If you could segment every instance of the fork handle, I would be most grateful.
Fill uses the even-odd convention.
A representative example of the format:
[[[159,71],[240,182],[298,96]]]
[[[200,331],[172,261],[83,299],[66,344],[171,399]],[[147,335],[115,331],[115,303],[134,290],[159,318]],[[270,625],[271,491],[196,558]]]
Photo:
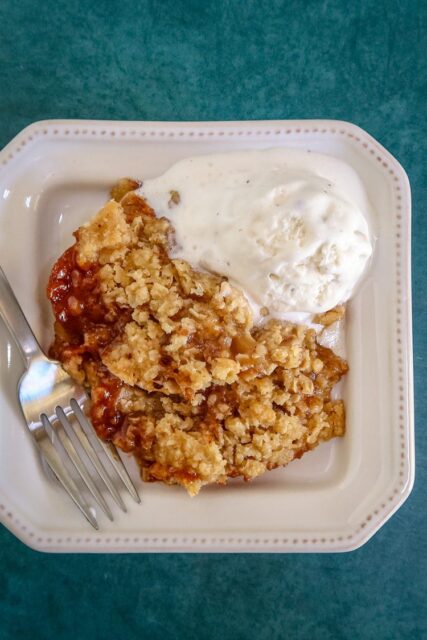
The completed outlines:
[[[34,357],[39,356],[44,356],[39,344],[34,335],[15,296],[9,283],[1,267],[0,268],[0,315],[9,331],[14,338],[18,346],[27,368]]]

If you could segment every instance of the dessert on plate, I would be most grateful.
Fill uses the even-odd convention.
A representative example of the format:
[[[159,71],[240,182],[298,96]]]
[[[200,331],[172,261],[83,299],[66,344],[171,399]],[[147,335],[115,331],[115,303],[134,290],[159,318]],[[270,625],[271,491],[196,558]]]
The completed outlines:
[[[75,379],[87,386],[91,399],[90,417],[98,435],[136,457],[144,480],[182,485],[193,496],[205,485],[240,476],[247,480],[293,461],[322,442],[345,433],[345,408],[333,389],[349,368],[345,360],[321,342],[321,326],[332,325],[343,317],[346,302],[365,268],[372,250],[367,222],[358,202],[358,181],[341,162],[312,154],[279,149],[189,158],[178,163],[160,177],[143,182],[123,178],[111,189],[112,198],[91,220],[75,232],[76,241],[53,265],[47,289],[55,317],[55,337],[50,352]],[[350,199],[342,190],[342,183],[353,188]],[[329,178],[318,169],[326,165]]]

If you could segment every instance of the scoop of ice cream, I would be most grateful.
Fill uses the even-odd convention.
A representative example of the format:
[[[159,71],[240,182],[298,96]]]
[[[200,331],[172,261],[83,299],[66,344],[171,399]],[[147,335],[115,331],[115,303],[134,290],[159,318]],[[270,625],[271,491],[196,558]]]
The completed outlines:
[[[307,167],[306,155],[281,149],[245,152],[193,158],[179,162],[161,177],[144,183],[141,191],[159,213],[168,216],[176,227],[177,254],[194,265],[226,276],[246,293],[251,300],[278,316],[291,312],[321,313],[348,299],[361,275],[372,250],[366,218],[356,203],[334,180],[334,165],[328,157],[328,177],[321,175],[322,156],[312,153]],[[171,191],[180,193],[175,202],[169,198]],[[336,161],[339,170],[343,171],[342,163]],[[355,173],[347,166],[347,173]]]
[[[234,212],[246,217],[247,227],[240,244],[233,277],[243,285],[245,274],[257,264],[257,272],[251,276],[251,285],[249,290],[256,301],[265,306],[272,312],[293,311],[316,313],[324,311],[349,298],[360,276],[371,253],[368,227],[363,214],[351,203],[345,200],[330,187],[326,179],[308,174],[301,173],[282,176],[278,185],[269,183],[265,178],[261,180],[258,193],[251,203],[234,203]],[[227,255],[232,251],[231,242],[226,237]],[[226,236],[233,231],[231,225],[225,230]],[[245,210],[237,211],[242,205]]]

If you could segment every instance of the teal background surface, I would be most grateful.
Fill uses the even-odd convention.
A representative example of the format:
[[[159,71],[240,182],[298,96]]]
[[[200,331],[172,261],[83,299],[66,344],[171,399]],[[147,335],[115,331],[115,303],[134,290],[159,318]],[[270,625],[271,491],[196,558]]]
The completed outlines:
[[[31,121],[47,118],[70,118],[176,120],[306,118],[336,118],[355,122],[376,137],[407,168],[413,191],[414,360],[415,364],[417,474],[414,491],[403,507],[369,543],[359,550],[345,555],[45,555],[29,550],[5,529],[0,529],[0,639],[65,640],[72,639],[227,639],[390,640],[427,638],[427,503],[426,499],[427,425],[426,379],[427,203],[427,82],[427,2],[412,0],[314,0],[228,1],[178,0],[152,1],[2,0],[0,7],[0,147]]]

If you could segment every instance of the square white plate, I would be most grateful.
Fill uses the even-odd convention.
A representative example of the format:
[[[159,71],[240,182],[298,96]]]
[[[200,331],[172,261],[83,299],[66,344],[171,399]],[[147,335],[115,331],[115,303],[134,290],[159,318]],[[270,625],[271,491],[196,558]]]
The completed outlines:
[[[239,149],[279,146],[317,151],[341,158],[353,167],[361,177],[375,213],[373,229],[377,239],[372,267],[356,297],[349,304],[345,343],[351,370],[343,386],[347,412],[347,432],[344,438],[327,443],[285,468],[271,472],[248,484],[235,480],[226,487],[208,487],[192,500],[182,488],[141,483],[132,459],[125,460],[143,498],[141,507],[125,497],[128,515],[115,511],[116,520],[112,524],[100,514],[101,531],[94,532],[56,483],[47,479],[24,426],[16,398],[16,384],[23,368],[16,348],[0,322],[0,516],[5,525],[29,546],[46,551],[340,551],[355,549],[369,539],[411,493],[414,473],[411,307],[410,280],[410,187],[403,168],[381,145],[359,127],[342,121],[287,121],[190,123],[71,121],[41,121],[24,129],[0,154],[0,261],[28,318],[43,347],[48,348],[52,332],[52,319],[44,291],[51,264],[73,240],[71,233],[107,201],[109,188],[120,176],[149,177],[160,174],[176,160],[191,155]]]

